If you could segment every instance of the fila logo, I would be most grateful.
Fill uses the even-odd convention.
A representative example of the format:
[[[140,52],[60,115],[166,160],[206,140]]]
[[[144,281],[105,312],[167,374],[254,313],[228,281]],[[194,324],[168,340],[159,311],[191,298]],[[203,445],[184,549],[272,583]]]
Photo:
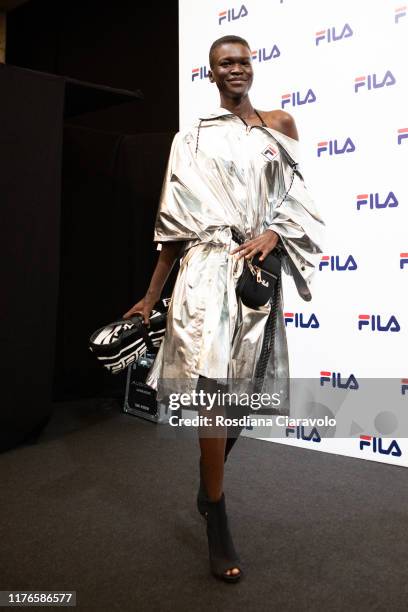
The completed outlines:
[[[297,313],[285,312],[284,314],[285,326],[294,323],[294,327],[298,328],[310,328],[314,329],[320,327],[319,321],[313,312],[306,321],[306,316],[304,317],[303,313]]]
[[[324,151],[328,151],[329,155],[337,155],[356,151],[355,150],[355,146],[351,138],[347,138],[344,143],[343,146],[339,146],[337,139],[328,141],[322,141],[318,143],[317,148],[317,155],[319,158]]]
[[[244,17],[248,15],[248,9],[243,4],[237,12],[234,8],[231,9],[220,11],[218,15],[219,25],[222,25],[223,20],[227,20],[228,22],[236,20]]]
[[[262,151],[262,155],[264,155],[268,160],[269,161],[273,161],[279,154],[279,149],[271,144],[270,144]]]
[[[280,56],[280,51],[276,44],[271,49],[263,48],[251,52],[252,58],[253,60],[257,60],[260,62],[264,62]],[[205,79],[208,78],[209,68],[205,65],[200,67],[192,69],[192,75],[191,79],[192,81]]]
[[[320,371],[320,386],[323,386],[329,383],[334,388],[355,390],[359,390],[359,384],[353,373],[343,382],[341,377],[341,373],[332,372],[328,371]]]
[[[358,93],[360,87],[364,87],[366,86],[368,90],[381,88],[385,86],[390,86],[395,84],[396,80],[392,73],[388,70],[381,81],[377,80],[377,76],[375,73],[371,75],[363,76],[356,77],[354,87],[355,93]]]
[[[334,26],[327,29],[316,32],[315,37],[316,47],[325,39],[328,43],[350,37],[354,34],[349,24],[346,23],[340,31],[336,32],[336,28]]]
[[[402,6],[395,9],[395,24],[398,24],[400,19],[401,19],[407,15],[407,10],[406,12],[407,7],[406,6]]]
[[[290,104],[293,106],[298,106],[317,101],[316,100],[316,96],[312,89],[308,89],[306,95],[302,98],[299,91],[286,94],[282,95],[281,106],[283,110],[286,104]]]
[[[344,263],[340,263],[340,255],[332,256],[328,256],[326,255],[321,257],[321,260],[319,264],[319,271],[321,271],[327,267],[332,271],[352,271],[357,270],[357,264],[353,256],[351,255],[348,256]]]
[[[386,446],[382,438],[378,438],[373,436],[365,435],[360,435],[360,450],[363,451],[366,447],[371,448],[373,453],[378,453],[386,455],[390,455],[400,457],[402,454],[401,450],[396,440],[392,440],[388,446]]]
[[[358,317],[358,329],[361,330],[366,326],[371,327],[371,331],[389,332],[400,332],[400,326],[395,316],[391,314],[391,316],[386,323],[381,323],[381,315],[360,314]]]
[[[192,69],[192,81],[193,81],[198,77],[199,81],[203,79],[208,78],[208,70],[207,66],[200,66],[202,67]]]
[[[402,269],[406,266],[408,266],[408,253],[400,253],[400,269]]]
[[[271,49],[263,48],[256,50],[251,51],[252,59],[254,60],[258,60],[259,62],[266,61],[279,57],[281,53],[277,45],[273,45]]]
[[[400,145],[404,139],[408,138],[408,128],[402,128],[397,130],[399,131],[397,132],[398,136],[398,145]]]
[[[292,437],[296,436],[297,439],[301,439],[307,441],[315,442],[317,443],[321,442],[321,437],[317,429],[318,428],[313,427],[308,435],[307,433],[306,435],[304,426],[296,426],[292,427],[287,427],[285,431],[286,433],[286,437]]]
[[[408,394],[408,378],[405,378],[401,379],[401,394],[403,395]]]
[[[375,209],[392,208],[398,206],[398,200],[393,192],[389,192],[387,196],[383,202],[380,201],[379,193],[361,194],[357,195],[357,210],[361,210],[362,207],[368,206],[371,210]]]

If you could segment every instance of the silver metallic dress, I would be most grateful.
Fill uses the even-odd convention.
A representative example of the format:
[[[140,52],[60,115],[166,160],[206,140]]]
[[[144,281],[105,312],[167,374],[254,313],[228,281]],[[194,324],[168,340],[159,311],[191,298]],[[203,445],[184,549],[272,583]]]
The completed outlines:
[[[230,227],[235,227],[250,240],[268,229],[273,229],[279,236],[286,252],[283,259],[283,270],[292,276],[300,295],[307,301],[311,299],[310,284],[321,242],[323,223],[305,186],[303,178],[297,165],[289,193],[281,205],[281,200],[292,180],[292,166],[298,163],[298,142],[274,129],[260,126],[246,126],[240,118],[222,107],[214,112],[202,117],[189,129],[177,133],[173,141],[156,219],[154,235],[154,242],[184,241],[184,248],[169,310],[165,337],[147,379],[147,384],[158,390],[158,400],[164,401],[170,393],[194,390],[199,375],[225,382],[232,381],[231,388],[254,377],[270,305],[255,310],[245,306],[236,295],[235,288],[245,262],[229,254],[237,245],[232,238]],[[262,392],[272,394],[276,389],[276,379],[288,380],[288,356],[283,311],[279,306],[274,343],[269,359]]]

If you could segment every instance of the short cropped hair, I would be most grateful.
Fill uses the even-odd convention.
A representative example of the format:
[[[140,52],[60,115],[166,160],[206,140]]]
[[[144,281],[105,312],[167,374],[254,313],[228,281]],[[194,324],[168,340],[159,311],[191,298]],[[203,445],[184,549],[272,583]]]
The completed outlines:
[[[225,43],[238,43],[247,47],[251,52],[251,49],[247,41],[240,36],[230,35],[226,35],[214,41],[211,46],[209,52],[209,61],[211,69],[213,65],[213,53],[216,48]]]

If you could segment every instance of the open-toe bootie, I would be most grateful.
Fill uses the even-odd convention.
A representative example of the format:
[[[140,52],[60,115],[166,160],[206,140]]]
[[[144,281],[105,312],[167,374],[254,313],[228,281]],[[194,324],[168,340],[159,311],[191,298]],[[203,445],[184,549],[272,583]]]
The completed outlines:
[[[216,577],[228,582],[236,582],[242,577],[242,567],[235,549],[229,529],[226,511],[224,493],[218,502],[206,501],[207,531],[209,550],[210,567],[212,572]],[[239,569],[239,573],[235,574],[226,574],[227,570],[231,570],[235,568]]]
[[[207,494],[204,483],[202,472],[201,459],[200,461],[200,480],[199,489],[197,495],[197,507],[201,515],[205,518],[208,510],[208,504],[209,500]]]

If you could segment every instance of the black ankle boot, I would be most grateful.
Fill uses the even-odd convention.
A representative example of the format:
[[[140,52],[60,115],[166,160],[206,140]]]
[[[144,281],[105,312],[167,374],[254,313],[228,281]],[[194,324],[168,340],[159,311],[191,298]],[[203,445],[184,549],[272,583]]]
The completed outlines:
[[[205,518],[207,511],[207,505],[210,500],[207,495],[202,474],[201,457],[199,464],[200,476],[200,481],[199,488],[197,496],[197,507],[201,515]]]
[[[229,529],[226,511],[224,493],[217,502],[207,501],[207,534],[209,549],[210,568],[214,576],[228,582],[236,582],[243,576],[242,568],[237,554],[235,550],[231,535]],[[234,567],[240,570],[238,574],[227,574],[226,570],[232,570]]]

